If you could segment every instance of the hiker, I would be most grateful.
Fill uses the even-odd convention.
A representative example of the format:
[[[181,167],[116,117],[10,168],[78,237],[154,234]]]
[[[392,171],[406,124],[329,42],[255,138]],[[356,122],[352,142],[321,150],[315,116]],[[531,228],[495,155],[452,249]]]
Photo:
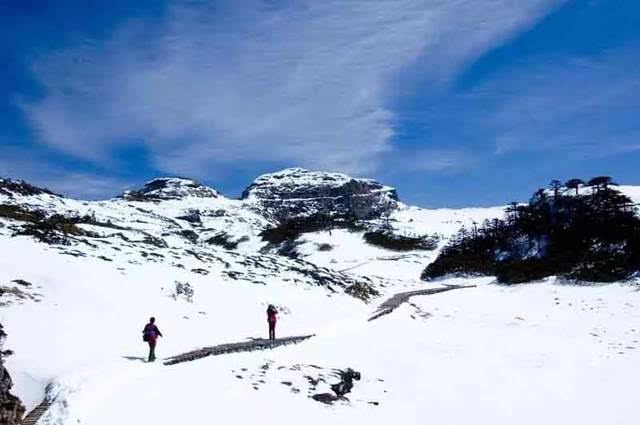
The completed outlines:
[[[163,335],[155,324],[155,318],[151,317],[148,324],[146,324],[143,330],[143,341],[147,342],[149,346],[149,354],[148,361],[151,362],[155,361],[155,350],[157,338],[158,336],[162,337]]]
[[[274,306],[270,304],[268,307],[267,312],[267,316],[269,327],[269,339],[271,340],[275,340],[275,329],[277,320],[277,316],[278,312]]]

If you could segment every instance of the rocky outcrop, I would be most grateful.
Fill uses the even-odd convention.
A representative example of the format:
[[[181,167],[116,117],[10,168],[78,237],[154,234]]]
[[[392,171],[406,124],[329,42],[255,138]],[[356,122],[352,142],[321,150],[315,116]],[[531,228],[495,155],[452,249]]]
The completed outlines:
[[[4,179],[0,179],[0,194],[5,195],[11,198],[15,195],[31,196],[44,194],[56,196],[61,196],[54,193],[47,189],[37,187],[30,184],[24,181],[20,180]]]
[[[8,371],[5,369],[4,364],[3,357],[12,353],[9,351],[0,351],[0,425],[17,425],[21,423],[25,409],[20,400],[15,396],[10,393],[13,383]],[[6,336],[0,323],[0,344]]]
[[[121,196],[123,199],[131,201],[154,201],[178,199],[183,199],[188,197],[205,198],[216,198],[220,196],[219,192],[209,187],[205,186],[194,180],[182,178],[157,178],[146,183],[142,189],[135,191],[130,190],[124,192]]]
[[[311,171],[299,168],[292,168],[258,177],[243,193],[242,198],[256,203],[264,215],[281,223],[296,219],[307,218],[324,219],[330,222],[337,220],[357,220],[378,218],[386,212],[396,207],[398,199],[395,189],[373,180],[353,178],[343,174]]]
[[[350,393],[354,386],[353,380],[359,381],[361,378],[361,373],[349,368],[345,370],[338,370],[337,373],[340,381],[330,386],[335,395],[328,393],[322,393],[311,396],[314,400],[327,404],[331,404],[336,401],[341,400],[349,400],[344,396],[349,393]]]

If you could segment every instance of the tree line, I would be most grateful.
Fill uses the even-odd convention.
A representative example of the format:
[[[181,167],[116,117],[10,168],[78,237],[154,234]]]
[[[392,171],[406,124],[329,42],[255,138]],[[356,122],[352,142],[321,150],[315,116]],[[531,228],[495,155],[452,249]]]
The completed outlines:
[[[640,270],[640,223],[636,206],[629,197],[615,189],[616,184],[610,176],[599,176],[586,181],[575,178],[562,183],[558,180],[552,180],[547,189],[542,188],[535,192],[528,204],[513,202],[506,209],[504,218],[475,223],[469,228],[463,227],[443,250],[436,260],[425,269],[422,275],[423,279],[432,279],[451,274],[458,275],[480,274],[497,276],[498,280],[505,283],[519,283],[555,275],[578,281],[615,281],[629,278]]]

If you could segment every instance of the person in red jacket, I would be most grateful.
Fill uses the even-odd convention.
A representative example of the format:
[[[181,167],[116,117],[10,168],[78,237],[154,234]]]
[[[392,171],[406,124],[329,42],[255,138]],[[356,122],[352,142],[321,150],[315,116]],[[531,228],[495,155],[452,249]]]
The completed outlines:
[[[146,324],[143,330],[143,340],[148,343],[149,347],[149,354],[148,361],[151,362],[155,361],[155,349],[158,336],[162,337],[163,335],[155,324],[155,318],[151,317],[148,324]]]
[[[274,341],[275,337],[275,330],[277,319],[277,315],[278,313],[276,309],[273,305],[269,305],[268,309],[267,310],[267,316],[269,327],[269,339]]]

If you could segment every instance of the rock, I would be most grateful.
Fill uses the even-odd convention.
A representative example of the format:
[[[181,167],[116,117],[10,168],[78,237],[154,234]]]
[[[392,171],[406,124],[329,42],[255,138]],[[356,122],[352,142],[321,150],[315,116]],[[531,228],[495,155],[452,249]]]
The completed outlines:
[[[205,186],[194,180],[181,178],[157,178],[146,183],[144,187],[137,191],[125,191],[120,197],[129,201],[154,201],[178,199],[183,199],[188,197],[205,198],[216,198],[221,195],[215,190],[209,187]]]
[[[379,291],[378,291],[370,285],[366,283],[362,282],[355,282],[349,286],[345,289],[345,293],[352,296],[360,299],[364,301],[369,301],[372,297],[376,297],[380,295]]]
[[[32,185],[24,181],[20,180],[4,179],[0,179],[0,194],[3,194],[12,197],[17,194],[17,195],[30,196],[46,194],[58,197],[61,197],[61,195],[56,194],[49,190],[45,188],[40,188]]]
[[[347,370],[341,370],[337,371],[340,378],[339,382],[330,386],[335,395],[328,393],[322,393],[310,396],[315,400],[327,404],[331,404],[336,401],[341,400],[346,400],[345,395],[346,394],[350,393],[353,388],[353,381],[355,380],[359,381],[361,378],[361,373],[349,368],[345,369]]]
[[[227,250],[235,250],[240,243],[248,241],[249,239],[246,235],[236,239],[224,232],[223,232],[211,237],[204,242],[208,243],[208,244],[221,246]]]
[[[361,378],[360,372],[357,372],[350,368],[343,371],[339,371],[341,381],[336,384],[331,385],[331,388],[338,397],[341,397],[350,392],[353,387],[353,381],[355,380],[359,381]]]
[[[4,367],[3,357],[12,353],[9,351],[2,351],[0,354],[0,424],[5,425],[17,425],[21,424],[25,409],[20,400],[15,396],[10,393],[13,383],[9,373]],[[4,340],[6,335],[1,324],[0,325],[0,341]]]
[[[182,237],[188,240],[194,244],[198,242],[199,236],[195,231],[191,230],[182,230],[175,233]]]
[[[258,210],[268,217],[281,223],[292,219],[309,217],[322,216],[330,220],[355,220],[379,218],[385,211],[396,207],[398,199],[395,189],[373,180],[353,178],[344,174],[312,171],[299,168],[290,168],[275,173],[259,176],[243,193],[242,198],[260,205]]]
[[[154,246],[158,248],[168,248],[168,244],[162,238],[156,237],[148,234],[146,235],[145,235],[144,239],[140,241],[142,243]]]
[[[311,396],[311,398],[317,401],[327,404],[331,404],[339,399],[338,397],[332,394],[328,393],[321,393],[319,394],[315,394]]]
[[[176,219],[182,220],[194,224],[201,224],[201,220],[200,213],[198,210],[189,210],[185,215],[176,217]]]

